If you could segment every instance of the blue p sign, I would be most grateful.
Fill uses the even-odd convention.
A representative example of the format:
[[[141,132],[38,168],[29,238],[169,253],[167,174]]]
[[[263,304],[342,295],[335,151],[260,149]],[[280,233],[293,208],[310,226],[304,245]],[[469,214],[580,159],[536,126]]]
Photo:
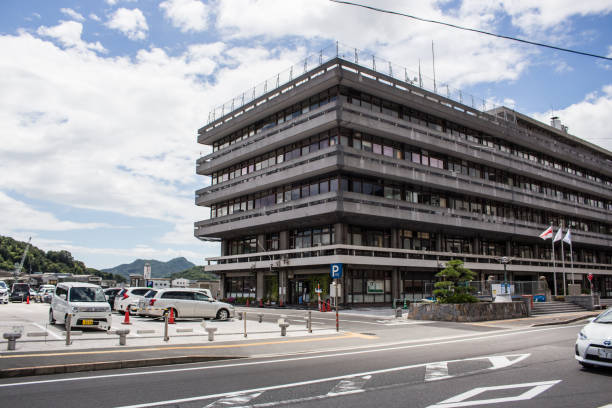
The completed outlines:
[[[338,264],[331,264],[330,267],[330,274],[333,279],[337,279],[341,278],[342,274],[342,264],[340,263],[336,263]]]

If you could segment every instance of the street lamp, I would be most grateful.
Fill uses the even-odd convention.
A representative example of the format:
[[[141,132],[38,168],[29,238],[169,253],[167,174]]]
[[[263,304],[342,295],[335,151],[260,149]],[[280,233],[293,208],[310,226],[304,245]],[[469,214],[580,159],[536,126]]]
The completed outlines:
[[[507,257],[501,257],[500,262],[503,264],[504,268],[504,290],[505,294],[508,294],[509,290],[508,292],[507,272],[507,265],[510,261],[511,260]]]

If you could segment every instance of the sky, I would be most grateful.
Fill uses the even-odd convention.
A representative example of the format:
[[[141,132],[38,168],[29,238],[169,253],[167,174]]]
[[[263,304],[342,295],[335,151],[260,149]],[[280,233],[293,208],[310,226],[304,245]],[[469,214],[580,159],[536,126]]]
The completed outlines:
[[[210,185],[209,177],[195,175],[195,160],[212,149],[196,142],[197,130],[207,123],[210,110],[308,57],[339,42],[343,48],[370,54],[416,73],[420,66],[425,79],[433,77],[432,42],[435,50],[435,75],[437,82],[491,104],[504,105],[548,123],[552,114],[559,116],[571,134],[612,150],[612,61],[566,53],[321,0],[87,0],[1,0],[0,9],[0,234],[26,241],[31,235],[33,244],[44,250],[67,250],[91,268],[107,268],[141,258],[165,261],[182,255],[199,266],[220,253],[219,244],[202,242],[193,237],[193,222],[209,218],[208,208],[194,206],[194,190]],[[612,0],[509,0],[367,1],[363,4],[506,35],[612,57]]]

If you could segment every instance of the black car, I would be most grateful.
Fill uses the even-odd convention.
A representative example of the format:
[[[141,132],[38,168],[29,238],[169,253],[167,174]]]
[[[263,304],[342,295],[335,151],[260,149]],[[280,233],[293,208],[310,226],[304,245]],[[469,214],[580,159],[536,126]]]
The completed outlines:
[[[109,288],[104,290],[104,292],[107,297],[108,303],[110,304],[111,308],[112,309],[114,305],[114,301],[117,294],[123,289],[121,288]]]
[[[22,302],[26,301],[28,296],[30,296],[30,288],[29,284],[23,283],[16,283],[12,285],[11,292],[9,298],[10,302],[18,302],[16,301]]]

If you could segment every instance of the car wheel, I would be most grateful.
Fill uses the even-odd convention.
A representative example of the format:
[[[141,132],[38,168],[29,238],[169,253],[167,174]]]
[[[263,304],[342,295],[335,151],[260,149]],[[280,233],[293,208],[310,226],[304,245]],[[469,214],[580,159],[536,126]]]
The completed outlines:
[[[50,308],[49,313],[49,323],[52,325],[54,325],[56,322],[53,316],[53,312]]]
[[[220,309],[217,313],[216,318],[219,320],[227,320],[229,316],[229,314],[228,310],[224,309]]]
[[[595,367],[591,364],[583,362],[579,362],[580,365],[586,369],[592,369]]]

